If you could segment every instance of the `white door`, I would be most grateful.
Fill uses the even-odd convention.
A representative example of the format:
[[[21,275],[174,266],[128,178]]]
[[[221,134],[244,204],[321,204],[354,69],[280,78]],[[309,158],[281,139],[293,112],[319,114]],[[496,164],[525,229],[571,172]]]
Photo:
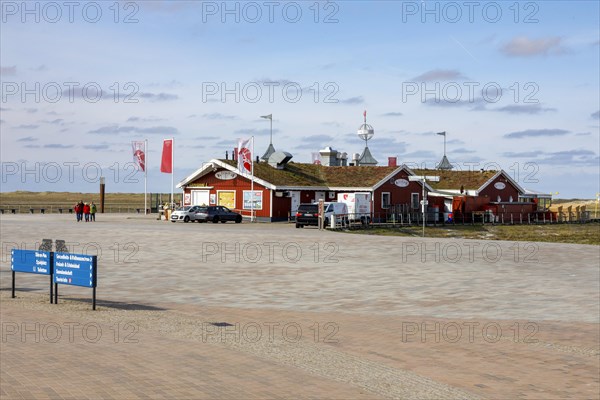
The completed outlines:
[[[293,217],[296,213],[298,209],[300,202],[300,191],[292,191],[290,192],[291,202],[291,214]]]
[[[196,191],[192,191],[192,205],[209,205],[209,191],[207,190],[200,190]]]
[[[316,192],[315,193],[315,202],[319,203],[319,200],[324,200],[325,202],[325,192],[323,191],[318,191]]]

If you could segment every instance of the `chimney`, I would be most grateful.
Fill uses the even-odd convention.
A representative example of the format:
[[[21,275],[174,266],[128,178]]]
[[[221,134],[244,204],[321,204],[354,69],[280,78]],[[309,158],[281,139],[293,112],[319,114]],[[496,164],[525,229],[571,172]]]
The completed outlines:
[[[347,154],[348,153],[344,152],[342,153],[341,154],[341,158],[340,156],[341,163],[340,165],[345,167],[346,165],[347,167]]]
[[[358,153],[353,153],[353,157],[352,158],[354,167],[359,165],[360,154]]]
[[[388,166],[393,167],[397,167],[397,157],[388,157]]]
[[[228,156],[228,152],[226,149],[226,158],[224,159],[228,160],[229,159]]]
[[[326,166],[338,166],[338,163],[337,158],[338,152],[335,150],[328,146],[322,150],[319,151],[321,161],[321,165]]]
[[[237,160],[237,153],[238,151],[237,147],[233,149],[232,158],[232,160],[235,160],[233,161]]]

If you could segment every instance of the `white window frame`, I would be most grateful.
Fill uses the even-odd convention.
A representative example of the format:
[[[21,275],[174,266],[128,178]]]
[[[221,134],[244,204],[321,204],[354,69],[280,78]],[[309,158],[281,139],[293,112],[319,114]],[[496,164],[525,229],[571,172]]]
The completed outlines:
[[[411,209],[416,210],[418,210],[420,205],[420,193],[416,193],[415,192],[411,193]],[[415,201],[415,194],[417,198],[416,204]]]
[[[382,192],[381,195],[381,208],[384,209],[389,209],[391,206],[391,192]],[[384,200],[385,195],[387,195],[389,200],[387,204],[387,206]]]
[[[260,209],[259,207],[253,207],[255,208],[250,207],[246,207],[245,204],[246,193],[250,194],[251,196],[252,192],[251,190],[243,190],[243,195],[242,199],[243,199],[242,209],[245,210],[261,210],[263,209],[264,197],[264,192],[261,190],[254,190],[254,193],[261,193]]]
[[[217,190],[216,204],[215,205],[225,206],[225,207],[229,208],[229,207],[222,204],[219,204],[219,193],[224,192],[232,192],[234,193],[233,202],[233,207],[229,209],[235,209],[236,207],[235,208],[237,197],[237,191],[235,190]]]
[[[190,192],[191,199],[190,200],[190,204],[188,205],[202,205],[200,204],[193,204],[194,202],[194,194],[198,192],[208,192],[208,200],[209,204],[205,204],[207,205],[210,205],[210,192],[209,190],[203,190],[191,189]]]

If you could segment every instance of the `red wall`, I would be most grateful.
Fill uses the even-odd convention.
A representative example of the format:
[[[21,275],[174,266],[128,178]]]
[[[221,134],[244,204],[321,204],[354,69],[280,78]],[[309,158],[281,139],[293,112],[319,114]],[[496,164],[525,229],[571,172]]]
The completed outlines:
[[[291,209],[291,197],[278,197],[274,195],[273,198],[273,213],[272,218],[275,220],[287,220],[289,213]]]
[[[191,183],[193,184],[205,184],[206,186],[213,187],[209,192],[216,195],[217,191],[226,190],[236,191],[235,200],[235,210],[245,216],[250,216],[250,210],[243,210],[243,190],[251,190],[251,184],[250,180],[238,175],[235,179],[229,180],[222,180],[215,177],[216,171],[204,176]],[[270,217],[270,190],[255,182],[254,187],[255,191],[262,191],[263,201],[263,205],[261,210],[255,210],[257,217]],[[191,193],[191,190],[203,189],[200,187],[187,187],[184,192]]]
[[[381,213],[387,211],[381,207],[381,198],[383,192],[390,192],[390,204],[411,204],[411,197],[412,193],[419,193],[419,200],[421,200],[422,194],[422,187],[420,183],[416,181],[409,181],[409,186],[402,188],[394,184],[394,181],[398,179],[404,179],[408,181],[408,175],[406,171],[402,170],[377,189],[374,194],[374,213]]]
[[[502,175],[499,176],[483,190],[479,194],[479,196],[482,197],[488,196],[490,202],[496,202],[499,194],[502,202],[508,202],[511,195],[513,197],[513,201],[516,202],[519,200],[519,193],[517,189]],[[493,186],[498,182],[503,182],[506,186],[504,189],[500,190]]]

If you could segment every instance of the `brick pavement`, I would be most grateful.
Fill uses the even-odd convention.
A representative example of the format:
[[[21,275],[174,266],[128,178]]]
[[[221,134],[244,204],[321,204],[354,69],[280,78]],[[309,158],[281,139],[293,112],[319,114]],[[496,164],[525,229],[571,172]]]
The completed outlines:
[[[13,307],[4,295],[2,299],[2,317],[3,337],[0,363],[1,375],[0,395],[4,399],[115,399],[196,398],[217,399],[264,398],[290,398],[309,399],[320,398],[359,399],[374,398],[373,394],[352,386],[323,378],[289,366],[276,364],[252,354],[236,351],[216,344],[164,335],[150,329],[141,329],[132,336],[133,331],[87,314],[87,318],[71,317],[67,314],[39,310],[29,310]],[[15,322],[20,332],[12,335]],[[56,326],[61,327],[62,335],[58,336]],[[98,339],[98,326],[102,332]]]
[[[3,244],[0,271],[0,304],[2,332],[0,347],[0,398],[38,398],[338,398],[342,399],[409,398],[565,399],[599,398],[600,340],[598,320],[600,251],[595,246],[541,245],[536,248],[537,263],[524,263],[522,258],[515,259],[514,244],[499,242],[500,249],[507,254],[495,263],[480,257],[460,263],[410,257],[402,262],[402,246],[422,243],[416,239],[363,237],[295,229],[285,225],[272,226],[173,224],[111,216],[91,227],[73,226],[56,215],[42,221],[24,216],[0,217]],[[48,305],[46,280],[20,273],[18,299],[10,299],[10,279],[5,258],[8,242],[25,243],[38,236],[97,243],[103,252],[99,282],[99,306],[97,312],[90,311],[90,290],[62,287],[60,305]],[[201,263],[197,251],[199,243],[283,241],[300,246],[305,252],[301,260],[252,263],[248,259]],[[139,263],[123,262],[123,245],[135,236]],[[337,263],[323,263],[327,242],[337,244]],[[39,323],[40,344],[35,342],[35,330],[24,337],[10,330],[35,327]],[[164,233],[179,238],[168,247],[159,245]],[[72,342],[64,335],[67,323],[77,323]],[[321,244],[318,263],[310,251],[313,244]],[[109,248],[114,241],[121,245],[119,255]],[[64,333],[58,340],[52,335],[58,325]],[[427,239],[429,246],[451,243]],[[103,332],[96,344],[94,333],[99,326]],[[232,324],[218,328],[210,322]]]

